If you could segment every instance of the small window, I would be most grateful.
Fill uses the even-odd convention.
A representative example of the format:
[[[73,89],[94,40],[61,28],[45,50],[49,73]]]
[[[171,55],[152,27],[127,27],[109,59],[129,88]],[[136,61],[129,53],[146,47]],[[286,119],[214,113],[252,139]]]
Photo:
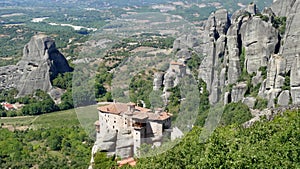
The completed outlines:
[[[116,126],[113,126],[113,130],[115,127]]]
[[[113,122],[116,123],[116,121]]]

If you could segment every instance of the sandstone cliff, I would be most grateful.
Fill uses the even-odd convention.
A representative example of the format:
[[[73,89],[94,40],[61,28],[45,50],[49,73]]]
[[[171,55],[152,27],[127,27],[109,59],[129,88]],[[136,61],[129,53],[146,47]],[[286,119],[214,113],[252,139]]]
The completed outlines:
[[[18,96],[23,96],[31,93],[38,89],[48,92],[52,89],[52,87],[50,79],[54,77],[59,73],[68,72],[72,70],[69,66],[67,61],[64,57],[56,48],[54,40],[44,35],[34,35],[28,44],[26,44],[23,50],[23,56],[21,60],[16,65],[6,66],[0,68],[0,90],[3,89],[15,88],[19,91]]]
[[[185,37],[177,39],[174,43],[175,51],[181,51],[187,48],[200,48],[201,54],[205,56],[199,68],[198,78],[203,80],[207,85],[207,89],[210,93],[209,100],[212,105],[220,101],[226,103],[242,101],[252,109],[258,97],[268,100],[268,107],[282,106],[286,106],[290,104],[300,104],[300,48],[298,44],[300,43],[300,5],[300,1],[290,0],[276,0],[272,6],[259,12],[255,4],[251,4],[247,7],[236,12],[231,15],[223,8],[212,13],[206,22],[201,38],[200,45],[191,41],[198,41],[190,37]],[[175,87],[178,80],[179,73],[175,71],[171,71],[163,76],[157,76],[155,90],[161,85]],[[186,58],[182,60],[183,65],[190,58],[188,53],[185,53]],[[256,93],[251,93],[253,88],[260,88]],[[184,42],[189,45],[183,45],[178,42]],[[189,70],[184,71],[189,73]]]

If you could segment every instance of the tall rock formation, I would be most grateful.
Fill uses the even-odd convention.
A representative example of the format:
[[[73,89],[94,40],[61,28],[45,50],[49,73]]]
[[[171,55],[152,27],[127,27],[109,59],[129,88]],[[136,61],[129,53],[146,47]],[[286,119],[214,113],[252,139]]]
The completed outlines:
[[[248,21],[244,24],[243,25],[241,29],[242,42],[242,46],[245,50],[245,65],[248,73],[250,74],[257,71],[262,66],[267,66],[269,58],[270,58],[271,54],[275,53],[276,47],[279,42],[278,33],[278,31],[271,25],[273,24],[263,21],[261,18],[257,17],[250,17]]]
[[[277,105],[285,106],[289,104],[300,104],[300,45],[300,5],[300,1],[294,0],[276,0],[270,8],[266,8],[260,13],[255,4],[250,4],[246,7],[233,13],[230,18],[226,10],[222,9],[213,12],[205,23],[204,30],[200,36],[199,46],[195,45],[197,40],[189,36],[184,37],[175,41],[173,46],[175,51],[182,51],[182,63],[189,59],[190,55],[184,49],[188,47],[193,48],[197,47],[204,57],[201,64],[200,63],[198,78],[203,80],[207,85],[207,89],[209,92],[209,100],[212,105],[216,103],[224,98],[224,104],[241,101],[253,108],[256,100],[260,97],[268,100],[268,107],[273,107]],[[163,83],[164,87],[172,87],[176,86],[178,72],[172,71],[164,75]],[[162,76],[157,76],[155,83],[155,89],[163,85],[161,83]],[[184,46],[180,42],[190,44]]]
[[[203,54],[205,57],[199,69],[199,77],[205,81],[207,85],[207,89],[210,93],[210,97],[209,99],[211,103],[215,103],[219,100],[220,92],[218,87],[220,83],[220,79],[226,79],[219,77],[218,68],[220,63],[219,59],[224,57],[227,39],[225,35],[230,25],[230,21],[229,19],[227,10],[223,9],[215,12],[209,17],[206,23],[205,30],[202,37],[203,41],[202,47],[203,49]]]
[[[18,65],[7,66],[0,68],[0,82],[1,84],[0,89],[15,88],[19,91],[18,96],[22,96],[33,93],[35,90],[40,89],[44,91],[49,92],[52,88],[50,79],[54,77],[59,73],[63,73],[67,72],[72,71],[67,61],[64,57],[56,48],[54,40],[44,35],[36,35],[31,38],[29,43],[25,45],[23,52],[23,56],[21,60],[16,64]]]

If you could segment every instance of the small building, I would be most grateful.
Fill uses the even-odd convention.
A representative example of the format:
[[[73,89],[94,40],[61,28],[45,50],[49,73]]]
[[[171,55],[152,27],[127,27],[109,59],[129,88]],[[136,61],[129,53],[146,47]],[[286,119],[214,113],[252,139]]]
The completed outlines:
[[[15,108],[12,104],[8,103],[4,102],[6,103],[1,103],[1,104],[5,110],[9,111],[10,110],[14,110]]]
[[[172,114],[162,111],[162,109],[159,109],[154,112],[152,110],[142,107],[137,106],[133,103],[111,103],[111,104],[99,107],[99,120],[95,124],[97,132],[97,137],[98,147],[101,151],[106,152],[111,155],[114,154],[123,158],[129,158],[135,155],[139,155],[139,149],[142,144],[149,144],[153,146],[159,146],[163,143],[163,138],[170,136],[171,126],[171,120]]]

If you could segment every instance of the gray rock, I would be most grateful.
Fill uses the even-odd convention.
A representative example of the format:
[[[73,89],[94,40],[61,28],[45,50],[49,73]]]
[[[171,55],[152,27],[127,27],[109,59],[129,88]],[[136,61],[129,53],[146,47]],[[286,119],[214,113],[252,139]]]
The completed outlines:
[[[182,60],[182,63],[186,62],[187,60],[191,59],[191,53],[188,49],[184,48],[185,49],[182,49],[176,53],[176,58]]]
[[[158,90],[162,87],[163,83],[163,79],[164,75],[162,72],[157,72],[154,74],[153,89],[154,90]]]
[[[290,12],[296,1],[297,0],[275,0],[271,7],[271,8],[276,15],[277,16],[288,16],[288,15]]]
[[[262,72],[261,71],[257,71],[256,75],[253,77],[251,83],[252,81],[252,84],[254,87],[261,83],[262,83],[263,79],[262,76]]]
[[[224,105],[225,105],[231,102],[231,96],[230,92],[225,92],[224,97]]]
[[[294,105],[296,105],[300,104],[300,87],[291,87],[291,91],[292,101]]]
[[[233,86],[231,93],[232,102],[237,102],[242,101],[247,90],[247,84],[243,82],[239,83],[237,85]]]
[[[267,107],[270,108],[274,108],[276,103],[275,104],[275,99],[279,97],[278,96],[281,91],[281,89],[269,89],[271,90],[267,90],[266,95],[266,97],[264,97],[268,100],[268,104]]]
[[[60,104],[61,102],[61,98],[62,96],[66,91],[62,89],[56,88],[52,88],[50,92],[49,93],[50,97],[54,100],[56,104]]]
[[[296,54],[300,54],[300,46],[299,48],[300,40],[300,26],[299,28],[300,22],[300,1],[290,0],[288,0],[288,4],[290,4],[291,8],[287,10],[289,11],[287,16],[286,29],[284,38],[282,39],[283,43],[283,45],[281,48],[281,53],[287,60],[287,71],[290,70],[293,64]],[[283,3],[285,2],[281,1],[279,1]]]
[[[255,3],[250,4],[248,5],[246,10],[251,14],[254,15],[258,14],[257,13],[257,8]]]
[[[279,96],[278,99],[278,100],[277,104],[281,106],[285,106],[289,105],[290,98],[290,94],[289,90],[284,90],[286,91],[282,91]]]
[[[25,45],[23,52],[23,56],[17,65],[9,66],[0,68],[0,89],[11,88],[15,88],[19,91],[18,96],[22,96],[33,93],[35,90],[40,89],[47,92],[51,90],[52,86],[50,82],[50,77],[55,77],[58,73],[62,73],[66,72],[71,71],[67,61],[61,53],[56,49],[55,42],[47,36],[43,35],[36,35],[31,38],[29,43]]]
[[[248,20],[246,24],[243,25],[243,32],[241,33],[242,39],[242,44],[244,48],[245,46],[245,62],[248,74],[249,73],[250,74],[257,71],[261,66],[267,66],[270,56],[275,52],[275,48],[278,42],[279,42],[278,37],[278,31],[273,27],[271,23],[264,22],[263,20],[258,17],[254,17]]]
[[[273,89],[279,89],[283,86],[285,78],[286,60],[286,59],[279,55],[272,55],[272,56],[269,61],[268,65],[267,76],[266,90]]]
[[[266,98],[267,96],[266,86],[267,80],[266,79],[264,80],[263,81],[260,87],[259,91],[258,96],[262,98]]]
[[[246,104],[249,108],[254,108],[256,100],[256,98],[252,97],[247,97],[243,99],[242,102],[242,103]]]
[[[268,8],[263,9],[262,14],[269,17],[269,23],[271,20],[272,19],[275,17],[275,14],[272,9],[273,8],[266,7]]]
[[[240,53],[239,49],[241,45],[240,43],[241,39],[239,33],[240,28],[243,23],[243,16],[239,17],[234,20],[238,20],[232,24],[228,30],[227,35],[227,49],[225,58],[228,63],[228,82],[229,84],[233,84],[237,82],[241,73],[240,58]]]
[[[299,87],[300,85],[300,60],[299,55],[297,55],[294,60],[293,65],[291,71],[291,76],[290,78],[291,82],[290,82],[292,87]]]
[[[173,51],[177,51],[181,49],[187,48],[191,48],[195,47],[199,45],[198,38],[195,37],[195,35],[191,35],[192,34],[188,35],[185,35],[178,38],[174,41],[173,47]]]
[[[221,92],[219,88],[220,84],[220,76],[218,72],[219,71],[220,63],[219,59],[225,56],[225,48],[227,39],[225,35],[230,25],[230,21],[228,17],[228,14],[226,10],[222,9],[215,12],[211,14],[206,23],[204,32],[202,37],[203,41],[202,47],[203,51],[203,54],[205,57],[201,64],[199,68],[199,77],[205,81],[207,85],[207,89],[210,94],[209,98],[211,105],[219,101]],[[222,81],[226,78],[223,76]]]

